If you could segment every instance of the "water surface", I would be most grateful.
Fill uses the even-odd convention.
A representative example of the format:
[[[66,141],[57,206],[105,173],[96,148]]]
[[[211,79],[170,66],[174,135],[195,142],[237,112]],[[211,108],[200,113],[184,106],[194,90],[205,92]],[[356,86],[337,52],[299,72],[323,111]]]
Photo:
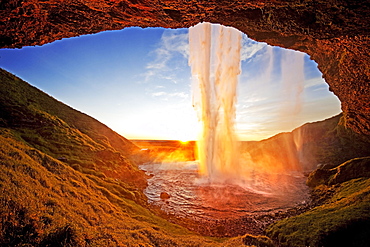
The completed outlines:
[[[214,220],[236,218],[248,215],[255,215],[284,210],[294,207],[298,204],[304,203],[308,196],[308,190],[305,184],[305,177],[299,174],[277,174],[272,175],[254,173],[253,176],[243,181],[234,181],[215,183],[209,184],[207,180],[198,174],[198,162],[178,162],[176,163],[147,163],[139,167],[152,177],[148,181],[148,186],[144,191],[150,203],[160,207],[165,212],[172,215],[200,220],[204,219],[209,220]],[[170,197],[167,199],[161,199],[161,193],[167,193]]]

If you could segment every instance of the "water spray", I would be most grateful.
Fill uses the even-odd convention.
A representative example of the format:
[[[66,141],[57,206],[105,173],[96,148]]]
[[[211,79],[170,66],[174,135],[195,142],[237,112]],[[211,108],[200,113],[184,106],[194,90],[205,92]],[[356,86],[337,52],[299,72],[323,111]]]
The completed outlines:
[[[234,126],[236,107],[236,97],[237,93],[238,77],[241,72],[241,41],[242,33],[235,28],[227,27],[217,24],[205,23],[201,23],[189,29],[189,33],[190,55],[189,64],[191,68],[193,80],[193,104],[198,114],[198,117],[202,125],[202,129],[198,143],[198,157],[200,165],[200,173],[206,176],[210,182],[228,179],[238,175],[239,158],[235,133]]]

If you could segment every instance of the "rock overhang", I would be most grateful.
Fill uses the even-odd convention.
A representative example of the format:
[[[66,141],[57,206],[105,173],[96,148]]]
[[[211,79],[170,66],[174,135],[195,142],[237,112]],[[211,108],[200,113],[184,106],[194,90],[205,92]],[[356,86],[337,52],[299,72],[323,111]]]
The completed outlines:
[[[321,0],[311,1],[292,0],[288,1],[259,0],[255,1],[249,0],[234,1],[230,0],[163,0],[159,1],[143,0],[81,0],[77,1],[67,0],[58,1],[46,0],[34,0],[28,1],[13,0],[3,3],[0,9],[0,48],[19,48],[25,46],[40,45],[60,39],[109,30],[117,30],[132,26],[174,28],[189,27],[203,21],[232,26],[247,34],[250,38],[270,44],[306,52],[316,61],[331,91],[338,96],[342,104],[342,108],[345,125],[360,133],[370,135],[370,54],[369,43],[370,5],[368,0],[326,1]]]

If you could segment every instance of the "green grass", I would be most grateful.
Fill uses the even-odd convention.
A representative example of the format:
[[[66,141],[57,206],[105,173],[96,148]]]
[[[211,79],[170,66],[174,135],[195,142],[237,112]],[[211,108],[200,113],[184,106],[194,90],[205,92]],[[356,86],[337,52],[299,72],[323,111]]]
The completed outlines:
[[[369,234],[370,232],[370,178],[363,177],[354,179],[335,185],[331,187],[326,186],[326,190],[334,186],[335,192],[323,205],[316,207],[306,213],[290,218],[285,219],[274,224],[268,228],[267,234],[282,246],[365,246],[370,240]],[[320,189],[325,191],[325,187]]]

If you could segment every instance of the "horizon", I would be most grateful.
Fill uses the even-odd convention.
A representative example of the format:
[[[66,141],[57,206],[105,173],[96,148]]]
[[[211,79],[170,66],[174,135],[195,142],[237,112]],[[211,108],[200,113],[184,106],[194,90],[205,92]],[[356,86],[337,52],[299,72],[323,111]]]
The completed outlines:
[[[324,119],[310,122],[306,122],[290,131],[284,132],[280,132],[273,135],[274,136],[266,137],[265,139],[257,140],[235,140],[238,142],[258,142],[267,140],[276,136],[280,134],[286,133],[290,133],[295,130],[300,128],[304,125],[309,124],[313,124],[319,122],[328,120],[342,114],[342,112],[339,113],[335,115],[331,116],[330,116]],[[183,143],[193,142],[197,142],[199,140],[188,140],[170,139],[133,139],[124,137],[128,140],[131,141],[175,141]]]
[[[0,66],[60,101],[96,119],[129,140],[197,140],[199,125],[195,111],[192,106],[191,83],[191,75],[188,63],[188,29],[140,28],[136,27],[65,39],[41,46],[18,49],[0,49]],[[306,123],[323,120],[341,113],[339,99],[330,91],[315,63],[307,54],[299,55],[304,57],[304,84],[299,96],[299,112],[294,108],[298,107],[285,99],[287,93],[284,87],[284,72],[281,64],[285,57],[293,56],[298,52],[268,45],[251,40],[243,34],[242,53],[242,73],[239,77],[236,124],[236,132],[241,141],[257,141],[267,139],[281,132],[288,132]],[[287,73],[292,73],[295,69],[290,69]]]

